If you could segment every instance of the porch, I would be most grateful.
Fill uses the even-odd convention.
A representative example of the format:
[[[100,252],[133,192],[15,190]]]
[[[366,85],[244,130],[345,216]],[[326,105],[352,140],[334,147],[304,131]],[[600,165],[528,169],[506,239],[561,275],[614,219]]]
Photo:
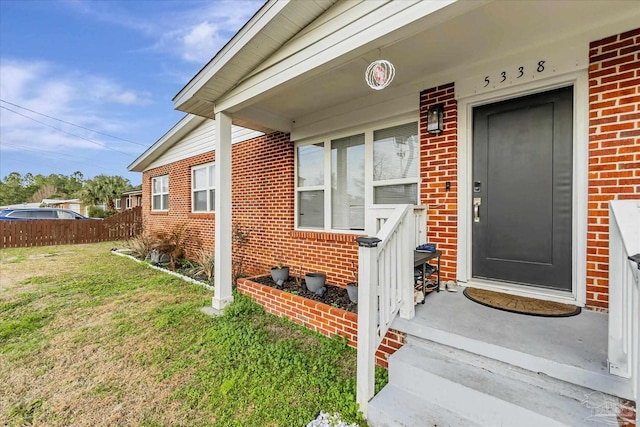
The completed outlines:
[[[371,426],[400,425],[581,425],[592,421],[613,425],[637,422],[633,401],[637,400],[637,314],[634,267],[625,257],[636,250],[634,234],[637,226],[637,202],[611,202],[610,237],[612,260],[619,260],[610,263],[611,283],[616,284],[611,291],[610,313],[584,311],[577,316],[554,318],[526,316],[489,308],[468,300],[462,293],[441,292],[428,294],[425,305],[408,308],[402,287],[388,286],[403,277],[386,269],[389,257],[403,260],[389,236],[402,235],[411,229],[413,222],[408,214],[390,216],[375,238],[360,239],[360,280],[365,284],[370,277],[372,288],[360,288],[369,306],[360,304],[358,350],[359,403],[365,408]],[[406,334],[406,345],[389,358],[389,385],[369,402],[364,401],[368,393],[366,364],[371,365],[371,356],[366,356],[367,346],[374,346],[389,327]],[[378,297],[379,316],[377,321],[373,308]],[[373,335],[366,325],[368,319],[369,325],[376,325]],[[408,210],[400,207],[395,212]]]
[[[605,393],[631,398],[631,382],[609,374],[607,360],[608,332],[608,314],[599,312],[584,310],[577,316],[556,318],[522,315],[490,308],[471,301],[461,291],[456,293],[448,292],[432,293],[427,296],[425,304],[416,306],[415,317],[410,320],[397,317],[390,327],[413,337],[430,341],[484,356],[555,378]]]
[[[414,319],[396,318],[390,327],[407,334],[406,345],[389,359],[390,384],[369,403],[368,419],[372,426],[385,425],[459,425],[486,425],[488,417],[493,425],[512,425],[514,418],[519,425],[548,425],[551,419],[559,425],[618,425],[618,417],[633,417],[632,410],[625,410],[625,402],[616,397],[633,398],[633,382],[608,374],[607,356],[608,314],[586,310],[574,317],[552,318],[528,316],[497,310],[472,302],[461,293],[435,292],[428,295],[425,305],[417,304]]]

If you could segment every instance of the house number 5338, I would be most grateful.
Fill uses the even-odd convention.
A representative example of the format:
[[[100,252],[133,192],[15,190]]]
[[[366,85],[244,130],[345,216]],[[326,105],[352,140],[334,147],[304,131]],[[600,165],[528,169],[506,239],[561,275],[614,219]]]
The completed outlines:
[[[493,76],[487,75],[484,79],[484,87],[486,87],[494,81],[498,84],[503,83],[509,78],[521,79],[525,75],[525,71],[527,71],[524,66],[518,66],[517,69],[509,71],[501,71],[497,76]],[[545,71],[545,60],[540,60],[534,66],[536,73],[541,73]]]

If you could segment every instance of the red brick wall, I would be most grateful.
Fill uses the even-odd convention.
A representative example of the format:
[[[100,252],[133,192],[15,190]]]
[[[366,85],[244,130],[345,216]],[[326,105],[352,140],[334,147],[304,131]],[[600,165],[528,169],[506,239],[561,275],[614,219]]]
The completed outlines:
[[[441,262],[442,280],[456,280],[457,248],[457,191],[458,187],[457,172],[457,104],[454,98],[454,84],[452,83],[420,92],[420,108],[421,152],[420,175],[421,179],[420,202],[428,207],[427,212],[427,235],[429,243],[435,243],[438,249],[443,251]],[[436,135],[427,133],[426,128],[426,118],[427,112],[430,107],[441,103],[444,107],[444,128],[442,133]],[[450,182],[451,187],[450,191],[446,191],[446,182]]]
[[[266,137],[258,138],[235,145],[233,152],[233,221],[251,230],[251,236],[247,250],[247,265],[246,272],[251,275],[267,273],[271,267],[275,265],[278,258],[284,258],[293,275],[303,275],[308,272],[322,272],[327,274],[327,282],[342,286],[353,280],[350,274],[352,261],[357,263],[357,245],[354,240],[358,235],[320,232],[302,232],[294,230],[294,187],[294,145],[287,134],[275,133]]]
[[[358,235],[335,233],[294,231],[294,146],[287,134],[275,133],[233,145],[232,151],[232,199],[233,223],[241,225],[250,235],[245,258],[245,273],[251,275],[266,274],[279,258],[284,258],[290,267],[292,275],[303,275],[308,272],[325,272],[329,283],[342,286],[351,281],[352,262],[357,263],[357,245],[354,240]],[[143,172],[143,218],[145,230],[151,233],[162,230],[167,230],[179,224],[187,223],[192,237],[187,245],[188,255],[201,246],[212,249],[214,241],[215,214],[191,214],[191,167],[213,161],[214,151]],[[151,178],[169,173],[169,212],[151,212]]]
[[[213,248],[214,238],[214,213],[191,213],[191,167],[214,161],[214,152],[210,152],[145,171],[142,178],[143,192],[143,225],[145,233],[153,234],[162,231],[168,232],[175,227],[183,224],[187,224],[188,236],[185,247],[188,256],[192,256],[200,247]],[[169,174],[169,209],[165,212],[155,212],[151,211],[152,204],[151,199],[151,188],[152,178]]]
[[[615,199],[640,199],[640,29],[590,43],[589,92],[589,186],[588,209],[587,264],[587,304],[593,307],[608,308],[608,201]]]
[[[345,338],[349,346],[357,349],[357,314],[337,308],[254,282],[249,279],[239,279],[237,288],[239,292],[250,296],[252,300],[263,306],[266,311],[281,317],[286,317],[296,323],[303,325],[328,337],[339,335]],[[378,348],[376,355],[376,365],[388,368],[388,357],[404,345],[406,334],[393,330],[389,330]]]

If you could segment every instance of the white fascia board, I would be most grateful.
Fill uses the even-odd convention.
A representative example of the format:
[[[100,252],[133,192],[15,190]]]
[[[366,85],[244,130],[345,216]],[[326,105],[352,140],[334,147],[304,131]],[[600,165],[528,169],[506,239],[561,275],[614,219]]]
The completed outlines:
[[[327,64],[331,61],[347,55],[355,50],[404,27],[413,22],[455,3],[460,4],[459,11],[451,11],[455,15],[487,3],[483,1],[471,2],[457,2],[457,0],[446,0],[444,1],[393,1],[352,22],[348,25],[342,25],[340,29],[321,38],[317,33],[313,35],[318,41],[310,41],[303,37],[295,42],[302,45],[299,52],[272,66],[267,70],[246,80],[237,87],[216,101],[215,111],[235,110],[254,99],[258,99],[274,88]]]
[[[303,29],[288,42],[256,68],[253,72],[246,76],[245,80],[261,73],[273,66],[299,53],[309,46],[322,40],[328,36],[333,34],[363,17],[382,7],[391,0],[385,0],[383,1],[346,1],[336,4],[331,10],[327,12]]]
[[[128,166],[128,170],[134,172],[143,172],[147,166],[183,137],[194,129],[207,119],[203,117],[187,114],[167,132],[150,147]]]
[[[174,108],[177,109],[191,98],[223,67],[228,63],[255,37],[256,37],[265,26],[286,7],[290,0],[269,0],[241,29],[195,77],[173,98]]]

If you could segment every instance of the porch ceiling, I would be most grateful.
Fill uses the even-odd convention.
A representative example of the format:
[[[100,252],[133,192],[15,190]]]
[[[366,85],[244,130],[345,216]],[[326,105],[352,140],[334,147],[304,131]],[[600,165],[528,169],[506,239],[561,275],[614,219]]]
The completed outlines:
[[[573,38],[582,43],[579,35],[589,33],[590,37],[604,37],[615,33],[607,32],[614,23],[618,33],[634,28],[628,24],[629,17],[640,16],[640,8],[637,1],[594,1],[589,2],[563,1],[474,2],[460,1],[438,10],[398,30],[371,41],[329,62],[309,69],[304,73],[282,82],[246,101],[231,106],[226,110],[232,115],[234,124],[266,132],[276,130],[292,132],[336,114],[335,111],[374,105],[397,98],[400,94],[415,93],[415,108],[418,108],[417,91],[450,81],[442,81],[444,72],[484,64],[490,67],[492,59],[516,53],[526,47],[543,46],[557,40]],[[390,87],[380,91],[372,91],[364,82],[364,72],[369,63],[377,59],[389,59],[396,67],[396,76]],[[210,104],[218,104],[225,94],[216,100],[212,99]]]

